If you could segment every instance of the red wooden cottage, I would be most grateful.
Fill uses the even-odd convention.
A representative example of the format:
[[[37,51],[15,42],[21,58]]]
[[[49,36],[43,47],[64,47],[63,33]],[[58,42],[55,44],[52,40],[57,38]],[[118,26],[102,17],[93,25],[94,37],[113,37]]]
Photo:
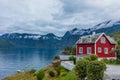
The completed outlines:
[[[77,42],[76,45],[77,43],[76,50],[77,50],[76,53],[77,56],[86,55],[90,54],[94,54],[98,55],[99,58],[117,58],[115,56],[115,52],[114,54],[110,54],[110,51],[115,48],[116,48],[116,43],[114,39],[109,36],[108,36],[104,33],[95,34],[95,33],[94,31],[92,35],[89,35],[81,37],[80,38]]]

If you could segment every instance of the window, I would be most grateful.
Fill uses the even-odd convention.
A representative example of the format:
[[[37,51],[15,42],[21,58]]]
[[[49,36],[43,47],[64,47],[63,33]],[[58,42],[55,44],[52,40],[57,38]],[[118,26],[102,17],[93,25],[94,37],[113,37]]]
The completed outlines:
[[[83,48],[81,46],[79,49],[79,53],[83,53]]]
[[[105,37],[101,37],[101,43],[105,43]]]
[[[98,53],[101,53],[102,51],[101,47],[98,47]]]
[[[104,53],[107,54],[108,54],[108,48],[104,48]]]
[[[87,54],[91,54],[91,47],[87,47]]]

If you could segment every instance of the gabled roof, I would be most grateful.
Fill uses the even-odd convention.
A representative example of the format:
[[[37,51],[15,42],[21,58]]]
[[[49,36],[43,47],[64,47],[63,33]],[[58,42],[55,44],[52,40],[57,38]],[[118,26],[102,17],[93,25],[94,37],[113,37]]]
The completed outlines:
[[[104,34],[111,44],[116,44],[115,40],[109,36],[106,36],[105,33],[97,33],[99,34],[94,34],[80,37],[80,39],[75,43],[78,44],[85,44],[92,43],[96,43],[97,40]]]

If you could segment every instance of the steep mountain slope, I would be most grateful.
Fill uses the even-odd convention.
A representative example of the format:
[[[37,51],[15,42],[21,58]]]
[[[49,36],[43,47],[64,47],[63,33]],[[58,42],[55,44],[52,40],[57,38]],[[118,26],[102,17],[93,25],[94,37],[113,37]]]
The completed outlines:
[[[60,49],[66,47],[66,46],[70,46],[75,45],[75,43],[79,38],[80,37],[84,35],[92,34],[92,32],[100,33],[105,32],[103,33],[109,34],[114,32],[118,30],[120,30],[120,21],[114,21],[111,20],[98,24],[91,28],[87,29],[81,29],[75,28],[69,31],[67,31],[63,37],[59,37],[55,35],[52,33],[47,34],[45,35],[35,34],[19,33],[7,33],[0,36],[0,48],[11,48],[22,47],[26,48],[24,47],[37,48],[56,48]]]

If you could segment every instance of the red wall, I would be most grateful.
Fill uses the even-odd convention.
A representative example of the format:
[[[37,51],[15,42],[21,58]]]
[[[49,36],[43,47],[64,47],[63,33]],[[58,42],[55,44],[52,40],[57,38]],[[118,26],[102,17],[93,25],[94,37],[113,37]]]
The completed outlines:
[[[101,39],[100,41],[101,37],[96,43],[96,55],[97,53],[98,57],[103,57],[101,58],[106,57],[115,57],[115,54],[110,54],[110,52],[112,48],[115,48],[115,45],[110,43],[108,40],[105,36],[106,35],[102,35],[102,37],[105,37],[106,41],[106,43],[101,43]],[[104,52],[104,48],[108,48],[108,54],[105,54]],[[100,53],[98,53],[98,47],[101,47],[102,48],[102,52]]]
[[[105,43],[101,43],[101,39],[100,41],[101,37],[96,43],[96,54],[99,55],[97,56],[102,58],[107,57],[115,57],[115,52],[114,54],[110,54],[110,50],[111,52],[112,48],[115,48],[115,44],[111,44],[105,36],[106,35],[102,35],[102,37],[105,37],[106,41],[105,39]],[[91,47],[93,55],[95,52],[95,47],[94,43],[92,44],[77,44],[76,48],[77,50],[76,55],[80,55],[79,51],[79,47],[83,47],[83,54],[87,54],[87,47]],[[104,48],[108,48],[108,54],[105,54],[104,52]],[[98,47],[101,47],[102,51],[101,53],[98,53]]]
[[[80,55],[79,51],[79,47],[83,47],[83,54],[87,54],[87,47],[91,47],[92,51],[93,54],[94,52],[94,44],[77,44],[77,54],[75,55]]]

